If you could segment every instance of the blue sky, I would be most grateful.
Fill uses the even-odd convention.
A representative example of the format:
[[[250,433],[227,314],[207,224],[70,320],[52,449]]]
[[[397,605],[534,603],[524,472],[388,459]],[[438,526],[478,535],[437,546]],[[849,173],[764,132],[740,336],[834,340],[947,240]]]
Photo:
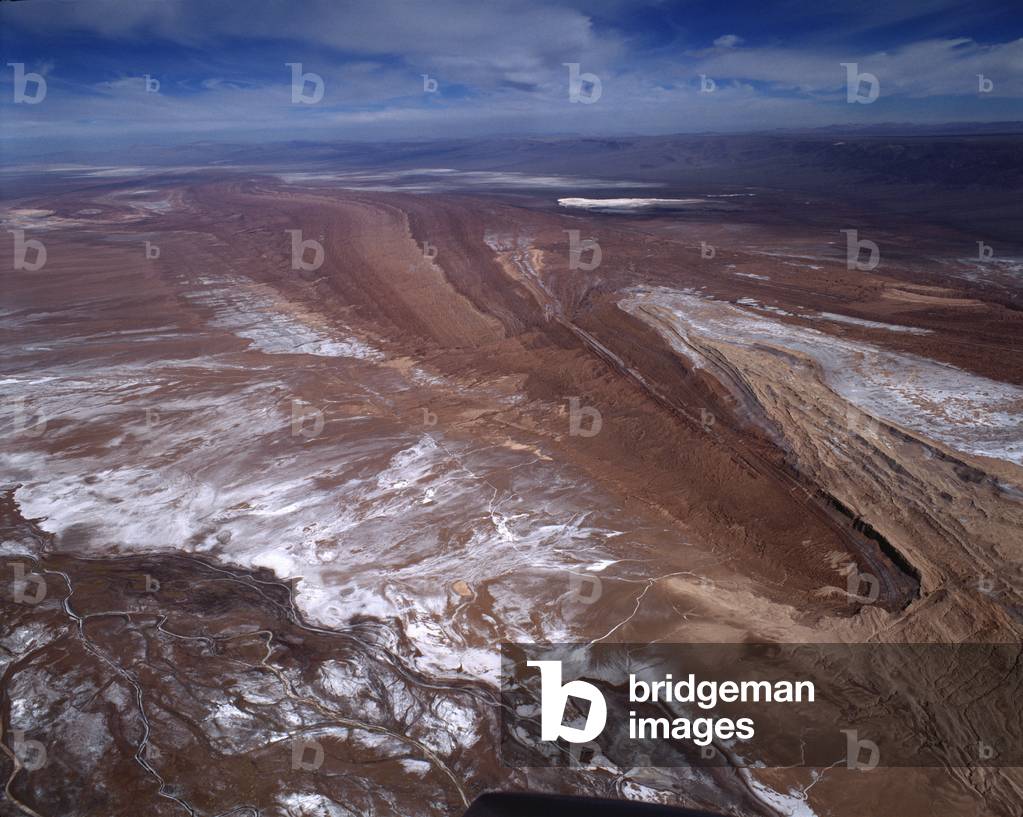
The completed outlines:
[[[172,143],[202,139],[403,139],[511,134],[619,134],[754,130],[853,123],[1023,120],[1023,16],[1017,3],[953,3],[943,0],[873,3],[820,0],[778,2],[537,2],[533,1],[422,2],[311,0],[304,2],[27,0],[1,4],[0,138],[7,150],[90,141]],[[323,82],[323,96],[310,104],[293,99],[292,70],[285,63],[296,63]],[[17,69],[10,62],[45,78],[46,94],[38,104],[15,102]],[[848,67],[878,78],[877,99],[849,102]],[[583,81],[573,89],[569,63],[577,64]],[[312,79],[304,87],[307,100],[317,95]],[[857,87],[863,99],[870,96],[867,78]],[[160,84],[147,93],[146,75]]]

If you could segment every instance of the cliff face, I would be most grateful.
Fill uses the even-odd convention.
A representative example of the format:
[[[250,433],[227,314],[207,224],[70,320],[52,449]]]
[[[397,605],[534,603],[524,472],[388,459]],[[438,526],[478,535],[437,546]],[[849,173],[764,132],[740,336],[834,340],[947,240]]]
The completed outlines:
[[[919,596],[880,633],[867,631],[865,635],[897,640],[1002,640],[1018,633],[1022,515],[1019,490],[1023,479],[1013,423],[1023,402],[1023,389],[939,368],[921,358],[889,355],[879,348],[780,323],[743,309],[666,290],[629,295],[620,307],[652,326],[697,368],[722,383],[744,413],[766,419],[797,469],[836,502],[858,527],[875,533],[896,566],[919,580]],[[821,591],[867,596],[882,589],[873,575],[850,580],[848,586]],[[999,460],[977,452],[1010,457]]]

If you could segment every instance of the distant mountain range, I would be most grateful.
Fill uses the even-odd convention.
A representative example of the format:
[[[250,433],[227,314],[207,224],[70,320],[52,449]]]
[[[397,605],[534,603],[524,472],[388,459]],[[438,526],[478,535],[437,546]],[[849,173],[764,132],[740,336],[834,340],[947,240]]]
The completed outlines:
[[[142,164],[294,167],[305,169],[406,169],[443,167],[464,170],[496,170],[622,179],[682,186],[707,184],[760,185],[813,189],[839,178],[848,183],[935,185],[954,188],[1019,189],[1023,184],[1023,122],[928,127],[891,125],[868,128],[841,128],[745,134],[697,134],[603,138],[562,136],[529,138],[518,137],[382,143],[299,141],[258,144],[229,144],[205,141],[168,148],[137,147],[120,153]]]
[[[299,140],[271,143],[232,143],[201,141],[170,147],[133,146],[101,159],[99,153],[39,157],[32,162],[65,165],[78,161],[194,170],[204,168],[264,172],[410,171],[441,168],[615,181],[618,191],[625,191],[631,181],[648,196],[655,187],[659,197],[750,188],[826,196],[850,202],[866,213],[905,215],[955,226],[983,235],[1017,243],[1023,233],[1023,216],[1016,216],[1023,179],[1023,122],[926,126],[893,124],[869,127],[843,127],[736,134],[690,134],[601,138],[577,136],[509,137],[391,142],[315,141]],[[475,185],[474,192],[486,192],[484,183]],[[537,189],[551,189],[551,183],[538,183]]]

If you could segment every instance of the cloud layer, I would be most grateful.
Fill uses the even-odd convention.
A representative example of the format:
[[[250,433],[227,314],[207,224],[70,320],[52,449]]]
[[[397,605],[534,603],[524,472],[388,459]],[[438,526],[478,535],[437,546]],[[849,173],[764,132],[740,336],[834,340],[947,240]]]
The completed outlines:
[[[99,2],[3,4],[3,60],[45,77],[47,97],[38,104],[16,103],[16,69],[6,65],[0,86],[0,137],[7,142],[89,138],[150,138],[170,141],[221,134],[254,138],[403,138],[524,133],[661,133],[677,131],[742,130],[849,123],[1018,120],[1023,88],[1023,38],[977,6],[958,19],[945,2],[891,3],[865,14],[854,5],[783,3],[768,16],[756,7],[723,21],[713,5],[685,4],[494,2],[474,4],[444,0],[429,4],[311,0],[301,4],[210,2],[141,3],[103,0]],[[852,71],[878,78],[877,99],[850,103],[847,82]],[[299,63],[310,76],[304,102],[295,100],[290,63]]]

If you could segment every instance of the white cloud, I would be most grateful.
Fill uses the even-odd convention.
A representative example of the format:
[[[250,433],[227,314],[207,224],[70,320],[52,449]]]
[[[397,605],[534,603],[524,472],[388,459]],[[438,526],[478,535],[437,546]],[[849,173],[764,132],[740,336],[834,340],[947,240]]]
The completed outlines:
[[[732,48],[742,43],[744,39],[734,34],[727,34],[719,37],[713,41],[713,45],[720,48]]]
[[[353,55],[399,55],[405,62],[426,70],[448,65],[459,69],[450,81],[494,85],[507,78],[517,82],[535,82],[540,75],[568,61],[580,61],[601,69],[623,50],[620,39],[611,29],[597,34],[589,17],[578,9],[554,6],[541,0],[490,0],[484,3],[467,4],[461,0],[434,0],[430,3],[410,3],[399,0],[305,0],[301,4],[209,2],[205,0],[177,0],[171,3],[92,0],[86,4],[62,4],[59,16],[47,4],[27,3],[7,11],[18,22],[40,32],[86,31],[117,40],[140,40],[153,37],[195,47],[213,48],[217,43],[241,36],[251,40],[290,40],[308,45],[307,53],[296,52],[295,61],[310,62],[322,57],[322,45]]]
[[[48,136],[210,133],[216,131],[274,132],[316,138],[404,138],[513,133],[658,133],[699,130],[742,130],[876,121],[1011,118],[1008,100],[1023,96],[1023,40],[987,46],[965,38],[929,39],[874,53],[845,52],[832,47],[749,47],[738,34],[723,34],[701,51],[632,51],[611,26],[597,28],[584,12],[535,0],[500,0],[468,6],[460,0],[437,0],[431,5],[385,0],[357,0],[340,6],[331,0],[246,5],[195,0],[142,4],[98,0],[64,6],[59,16],[41,4],[9,4],[4,11],[45,38],[48,34],[85,30],[110,39],[155,43],[154,53],[178,53],[159,39],[188,45],[197,56],[186,65],[164,62],[165,72],[132,63],[118,75],[117,46],[102,51],[113,56],[87,80],[69,74],[60,61],[50,72],[50,91],[44,105],[11,105],[11,93],[0,94],[0,137],[10,138],[38,132]],[[901,99],[904,105],[846,105],[844,61],[880,77],[882,100]],[[576,63],[602,80],[602,98],[593,106],[569,103],[565,63]],[[293,105],[287,60],[323,77],[326,91],[319,105]],[[916,98],[954,97],[953,117],[948,106],[914,107]],[[148,69],[161,84],[160,93],[146,93],[143,75]],[[715,92],[699,94],[700,73],[715,80]],[[439,82],[438,94],[423,93],[423,73]],[[978,73],[993,83],[990,94],[978,94]],[[10,83],[10,71],[0,73],[0,87]]]
[[[1023,97],[1023,39],[996,45],[981,45],[969,38],[918,41],[890,51],[863,54],[847,53],[819,53],[780,48],[758,48],[726,49],[708,54],[698,65],[698,70],[714,78],[732,78],[770,83],[777,88],[811,94],[844,94],[846,71],[840,63],[856,62],[860,71],[873,73],[880,79],[882,96],[898,95],[921,98],[932,96],[978,96],[978,73],[992,80],[994,87],[989,97]]]

